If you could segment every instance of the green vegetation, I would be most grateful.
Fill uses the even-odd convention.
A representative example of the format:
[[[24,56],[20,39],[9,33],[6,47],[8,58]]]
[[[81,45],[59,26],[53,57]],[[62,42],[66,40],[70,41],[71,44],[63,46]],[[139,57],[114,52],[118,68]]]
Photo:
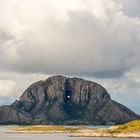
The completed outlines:
[[[129,122],[123,125],[121,125],[118,127],[113,129],[107,130],[107,132],[112,133],[126,133],[135,132],[139,132],[140,134],[140,120],[136,120]]]

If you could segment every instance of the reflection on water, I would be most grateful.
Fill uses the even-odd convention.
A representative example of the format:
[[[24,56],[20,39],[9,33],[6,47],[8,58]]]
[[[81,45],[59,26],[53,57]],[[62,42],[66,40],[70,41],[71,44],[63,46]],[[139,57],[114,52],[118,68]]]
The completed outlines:
[[[6,133],[7,129],[9,129],[9,126],[0,126],[0,140],[133,140],[131,137],[131,139],[129,138],[130,139],[126,138],[127,139],[121,138],[91,138],[93,137],[86,138],[74,137],[70,137],[71,134],[61,133],[63,134],[16,134]],[[140,139],[138,139],[134,138],[134,140],[140,140]]]

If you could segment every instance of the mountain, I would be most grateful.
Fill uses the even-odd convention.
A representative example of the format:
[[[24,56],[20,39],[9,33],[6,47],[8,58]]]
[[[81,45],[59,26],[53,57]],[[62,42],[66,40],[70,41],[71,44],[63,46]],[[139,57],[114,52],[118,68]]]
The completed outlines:
[[[118,124],[125,123],[136,119],[140,119],[140,116],[136,114],[129,109],[122,105],[112,100],[105,88],[98,84],[94,82],[78,78],[70,78],[62,76],[53,76],[44,81],[39,81],[34,83],[21,95],[20,99],[15,101],[15,102],[8,106],[0,106],[0,123],[3,124],[92,124],[99,125]]]

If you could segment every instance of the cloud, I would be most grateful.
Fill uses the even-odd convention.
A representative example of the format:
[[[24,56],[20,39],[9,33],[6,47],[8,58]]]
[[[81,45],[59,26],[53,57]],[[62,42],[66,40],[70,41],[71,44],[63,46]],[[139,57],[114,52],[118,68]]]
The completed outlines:
[[[1,62],[2,66],[1,69],[5,69],[25,73],[33,73],[56,74],[71,74],[88,75],[102,78],[111,77],[121,77],[128,71],[139,66],[137,63],[139,58],[140,32],[138,28],[140,25],[140,20],[126,16],[123,10],[120,6],[120,4],[112,0],[108,2],[104,0],[96,1],[92,1],[88,0],[87,2],[80,0],[76,2],[72,1],[69,6],[67,3],[62,0],[57,6],[57,1],[53,2],[37,1],[32,5],[33,1],[20,1],[14,0],[14,3],[10,2],[7,7],[7,3],[3,4],[6,8],[9,8],[6,19],[12,22],[15,27],[14,29],[8,24],[6,29],[9,31],[9,37],[11,34],[14,38],[6,41],[3,46],[5,53]],[[9,13],[12,11],[13,14]]]
[[[9,80],[0,80],[0,95],[1,97],[8,96],[10,95],[12,90],[14,89],[16,85],[15,81]]]
[[[48,76],[49,75],[37,74],[22,74],[14,72],[10,72],[0,71],[0,105],[3,104],[9,104],[16,100],[16,99],[20,99],[19,98],[26,89],[33,83],[40,80],[45,80]]]
[[[140,18],[140,7],[139,9],[140,1],[138,0],[118,0],[116,1],[120,2],[121,5],[123,9],[124,14],[126,14],[128,16],[132,17],[136,17]]]

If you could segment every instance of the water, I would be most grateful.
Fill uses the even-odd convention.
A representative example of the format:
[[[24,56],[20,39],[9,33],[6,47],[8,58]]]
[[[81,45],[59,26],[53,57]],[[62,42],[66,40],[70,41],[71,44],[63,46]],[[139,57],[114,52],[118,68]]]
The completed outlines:
[[[16,134],[6,133],[6,132],[9,127],[10,126],[0,126],[0,140],[140,140],[140,139],[132,138],[95,138],[91,137],[87,138],[83,137],[85,138],[79,137],[70,137],[71,134],[64,133],[58,134]]]
[[[69,126],[65,126],[63,127],[72,128],[77,128],[81,127],[88,128],[108,128],[112,126],[107,125],[109,126],[105,125],[107,126],[100,125],[96,126],[90,125],[79,125],[81,126],[77,125],[73,126],[75,125],[67,125]]]

